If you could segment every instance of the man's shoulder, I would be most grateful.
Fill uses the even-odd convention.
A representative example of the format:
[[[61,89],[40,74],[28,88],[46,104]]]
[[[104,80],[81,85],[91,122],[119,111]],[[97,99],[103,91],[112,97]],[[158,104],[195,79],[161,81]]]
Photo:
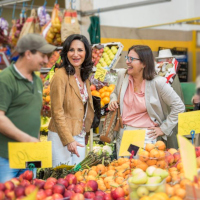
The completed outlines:
[[[7,68],[3,70],[0,74],[0,82],[9,84],[12,83],[13,83],[14,78],[15,80],[13,73],[11,71],[10,67],[7,67]]]

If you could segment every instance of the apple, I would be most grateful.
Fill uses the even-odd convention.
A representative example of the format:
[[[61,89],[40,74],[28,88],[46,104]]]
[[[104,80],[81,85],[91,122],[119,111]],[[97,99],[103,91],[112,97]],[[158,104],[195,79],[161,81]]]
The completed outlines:
[[[15,186],[17,186],[21,183],[20,182],[18,178],[12,178],[10,181],[14,183]]]
[[[36,199],[37,200],[42,200],[46,198],[47,196],[44,190],[42,189],[41,189],[37,192]]]
[[[116,54],[118,50],[114,45],[113,47],[112,45],[111,50],[113,53],[114,54]]]
[[[46,182],[50,181],[56,183],[57,183],[57,179],[52,177],[49,177],[46,181]]]
[[[85,198],[89,199],[93,199],[95,197],[95,193],[93,192],[85,192],[84,195]]]
[[[98,55],[97,54],[93,54],[93,58],[97,58]]]
[[[84,187],[83,189],[82,185],[78,184],[76,186],[75,184],[74,191],[76,193],[82,193],[83,195],[84,191]]]
[[[110,48],[106,46],[105,48],[104,46],[104,52],[108,52],[106,51],[110,50]]]
[[[104,67],[107,66],[107,63],[105,61],[100,64]]]
[[[4,191],[6,188],[4,184],[2,183],[0,183],[0,191]]]
[[[45,184],[45,181],[42,180],[40,181],[35,182],[35,184],[39,189],[43,189]]]
[[[58,184],[54,185],[52,189],[53,193],[64,194],[65,188],[65,186],[61,184]]]
[[[101,67],[103,66],[99,63],[95,66],[97,67]]]
[[[173,154],[174,158],[174,162],[178,162],[181,158],[180,152],[177,152]],[[199,152],[200,154],[200,151]]]
[[[176,149],[172,148],[171,147],[168,151],[169,153],[173,155],[174,153],[178,152]]]
[[[25,187],[31,184],[29,181],[24,179],[24,181],[23,179],[20,183],[20,185]]]
[[[85,184],[87,183],[81,182],[78,183],[83,187],[85,187]]]
[[[28,195],[32,193],[36,188],[36,186],[34,185],[30,185],[26,187],[25,190],[25,194]]]
[[[99,53],[103,53],[104,51],[104,49],[102,47],[99,51],[101,52]]]
[[[117,188],[111,191],[111,195],[113,199],[117,199],[121,197],[124,197],[125,195],[124,190],[120,187]]]
[[[95,200],[104,200],[104,197],[102,196],[98,196],[100,195],[96,196],[92,199]]]
[[[33,179],[33,171],[28,170],[23,173],[23,178],[30,181]]]
[[[47,189],[52,189],[53,187],[56,183],[52,181],[47,181],[44,185],[44,186],[45,191]]]
[[[101,58],[99,61],[100,63],[105,62],[104,59],[105,58]]]
[[[108,55],[112,53],[113,54],[111,50],[109,49],[107,52]]]
[[[96,196],[104,196],[105,194],[103,191],[99,190],[98,189],[95,193]]]
[[[59,178],[57,182],[59,184],[61,184],[65,186],[66,189],[68,186],[69,185],[67,180],[63,178]],[[97,90],[96,89],[95,85],[91,85],[90,87],[91,91],[93,90]],[[93,87],[92,88],[92,86],[93,86]]]
[[[101,51],[97,49],[96,52],[96,54],[99,54],[100,52]]]
[[[46,189],[45,191],[44,189],[46,196],[51,196],[53,193],[52,189]]]
[[[86,183],[85,188],[86,193],[87,191],[92,192],[93,192],[97,191],[98,187],[98,186],[97,182],[93,180],[90,180]]]
[[[24,174],[22,174],[19,176],[19,180],[21,183],[23,179],[24,181]]]
[[[74,194],[76,193],[72,190],[65,190],[64,195],[62,196],[69,198]]]
[[[68,186],[67,189],[69,190],[73,190],[74,191],[75,184],[72,184]]]
[[[200,147],[195,147],[196,157],[199,157],[200,155]]]
[[[112,54],[110,54],[109,57],[112,61],[113,60],[115,56]]]
[[[15,200],[16,199],[14,190],[10,190],[12,191],[5,192],[6,198],[7,196],[9,200]]]
[[[17,186],[14,190],[15,194],[16,197],[20,197],[25,195],[25,187],[20,185],[21,186]]]
[[[104,196],[104,200],[112,200],[113,199],[111,195],[111,193],[106,193]]]
[[[52,195],[53,199],[55,200],[59,200],[63,199],[63,195],[56,193]]]
[[[99,55],[100,58],[102,55],[101,51],[98,55]]]
[[[6,189],[11,190],[13,190],[15,187],[14,183],[10,181],[6,181],[4,184]]]
[[[98,63],[98,61],[95,61],[94,65],[95,67]]]
[[[0,191],[0,200],[4,200],[5,198],[5,194],[1,189]]]
[[[110,60],[106,62],[107,64],[108,67],[110,65],[112,61]]]
[[[167,163],[171,165],[174,161],[174,157],[171,153],[170,155],[166,157]]]
[[[53,200],[55,199],[51,196],[49,196],[44,199],[45,200]]]
[[[70,198],[70,200],[84,200],[85,199],[83,194],[77,193],[73,194]]]

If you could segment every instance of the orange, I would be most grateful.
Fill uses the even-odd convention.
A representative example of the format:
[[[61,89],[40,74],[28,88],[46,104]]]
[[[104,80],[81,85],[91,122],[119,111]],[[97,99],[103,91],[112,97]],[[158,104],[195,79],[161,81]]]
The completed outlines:
[[[170,200],[183,200],[183,199],[177,196],[174,196],[169,199]]]
[[[110,92],[105,92],[101,94],[104,94],[104,97],[110,97]]]
[[[46,96],[45,100],[48,104],[50,101],[50,96]]]
[[[101,99],[103,99],[105,95],[105,92],[101,93],[100,94]]]
[[[149,152],[156,147],[154,146],[156,145],[149,143],[147,145],[146,143],[145,150]]]
[[[164,142],[162,141],[157,141],[155,144],[155,145],[158,149],[159,150],[163,150],[163,152],[166,148],[166,146]]]
[[[104,91],[108,91],[108,87],[106,86],[103,87]]]
[[[103,88],[102,87],[99,91],[100,94],[106,91],[105,90],[104,88]]]
[[[43,94],[49,95],[50,91],[51,90],[47,88],[43,90]]]
[[[103,104],[108,104],[110,102],[110,98],[109,97],[105,97],[101,100],[105,103]]]
[[[185,198],[186,194],[186,190],[181,188],[180,188],[176,190],[175,189],[175,193],[178,197],[182,198]]]
[[[100,93],[98,91],[94,90],[91,92],[92,96],[95,96],[100,97]]]
[[[110,92],[114,92],[112,91],[116,88],[114,87],[116,86],[110,85],[107,90]]]
[[[105,106],[104,102],[101,100],[101,108]]]

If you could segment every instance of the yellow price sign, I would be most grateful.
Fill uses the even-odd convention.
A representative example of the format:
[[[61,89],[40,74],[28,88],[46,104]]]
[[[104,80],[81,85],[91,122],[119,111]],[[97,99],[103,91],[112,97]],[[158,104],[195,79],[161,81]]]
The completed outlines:
[[[54,71],[49,71],[49,80],[50,82],[55,73]]]
[[[27,168],[26,167],[26,163],[28,162],[41,161],[41,168],[48,168],[52,167],[52,142],[50,141],[46,142],[9,142],[8,144],[9,158],[9,162],[10,168],[23,169]]]
[[[103,67],[97,67],[94,77],[96,79],[101,81],[102,83],[105,79],[105,75],[106,77],[107,70],[102,68]]]
[[[190,135],[190,133],[193,129],[195,132],[196,133],[200,133],[200,111],[194,111],[190,112],[180,113],[178,116],[178,134],[181,135]]]
[[[144,146],[144,144],[146,132],[145,130],[127,130],[123,132],[123,135],[121,143],[119,152],[119,156],[129,156],[131,155],[128,151],[129,146],[132,144],[143,148]]]
[[[184,173],[185,177],[192,181],[194,180],[194,176],[197,176],[197,168],[196,157],[195,148],[188,139],[187,140],[184,136],[178,135],[177,136],[178,141],[181,157],[181,158],[183,165]]]

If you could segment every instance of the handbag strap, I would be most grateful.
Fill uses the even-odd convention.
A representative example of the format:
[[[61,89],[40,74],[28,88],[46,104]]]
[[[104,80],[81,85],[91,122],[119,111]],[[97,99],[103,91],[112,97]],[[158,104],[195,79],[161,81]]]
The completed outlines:
[[[107,128],[105,136],[108,136],[110,129],[112,125],[114,118],[115,120],[117,110],[115,110],[112,114],[108,128]]]

